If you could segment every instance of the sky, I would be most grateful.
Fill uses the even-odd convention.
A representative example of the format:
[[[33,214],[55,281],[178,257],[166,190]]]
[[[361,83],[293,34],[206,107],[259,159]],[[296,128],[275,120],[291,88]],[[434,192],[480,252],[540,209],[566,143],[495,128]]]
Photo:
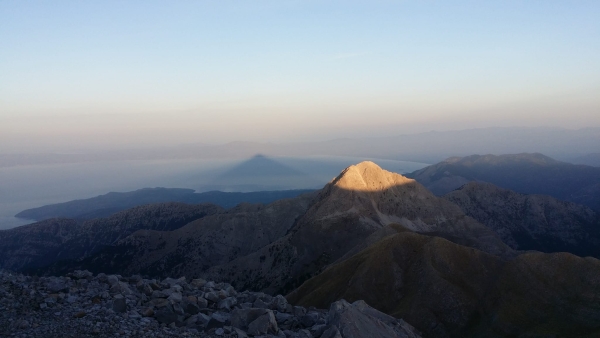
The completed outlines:
[[[583,1],[273,1],[4,1],[0,1],[0,153],[68,150],[187,143],[224,143],[234,141],[289,142],[398,134],[423,131],[506,126],[570,128],[600,127],[600,1]]]

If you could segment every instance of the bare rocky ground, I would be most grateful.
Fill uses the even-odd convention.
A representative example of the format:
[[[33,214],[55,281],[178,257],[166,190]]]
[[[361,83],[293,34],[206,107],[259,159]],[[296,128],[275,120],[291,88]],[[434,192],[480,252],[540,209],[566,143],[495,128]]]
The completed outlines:
[[[0,271],[0,337],[290,337],[307,338],[312,337],[335,338],[366,337],[420,337],[419,333],[403,320],[394,318],[369,307],[364,301],[358,301],[351,304],[343,300],[333,303],[329,310],[292,306],[282,295],[272,296],[259,292],[238,292],[228,283],[218,283],[197,279],[192,280],[167,278],[161,281],[143,278],[139,276],[124,277],[117,275],[93,274],[87,271],[77,271],[61,277],[37,277]]]

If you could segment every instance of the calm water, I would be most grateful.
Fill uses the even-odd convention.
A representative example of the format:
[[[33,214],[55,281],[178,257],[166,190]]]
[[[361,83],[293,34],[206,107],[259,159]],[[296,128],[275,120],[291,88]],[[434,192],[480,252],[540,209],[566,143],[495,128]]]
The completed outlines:
[[[171,160],[167,161],[123,161],[31,166],[0,168],[0,229],[7,229],[32,222],[15,218],[14,215],[22,210],[43,205],[93,197],[113,191],[123,192],[148,187],[191,188],[200,191],[206,191],[213,178],[223,171],[242,161],[240,160]],[[363,158],[345,157],[313,157],[309,158],[272,158],[277,161],[305,174],[292,180],[280,180],[274,188],[281,189],[319,188],[336,176],[346,167],[364,160]],[[411,172],[428,165],[424,163],[373,159],[384,169],[401,173]],[[223,187],[223,190],[236,190],[236,187]]]

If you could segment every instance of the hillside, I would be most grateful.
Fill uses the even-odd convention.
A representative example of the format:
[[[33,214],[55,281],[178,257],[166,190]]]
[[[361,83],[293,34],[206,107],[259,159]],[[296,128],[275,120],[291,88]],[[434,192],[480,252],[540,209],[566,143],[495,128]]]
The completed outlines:
[[[283,237],[295,223],[297,218],[306,212],[312,198],[311,194],[291,199],[285,199],[266,205],[255,205],[243,204],[224,212],[212,214],[189,223],[173,231],[162,231],[150,229],[141,230],[114,242],[112,246],[83,260],[68,262],[62,262],[48,268],[54,273],[62,273],[75,269],[83,268],[98,272],[129,274],[139,273],[156,276],[180,275],[190,277],[205,276],[206,270],[212,267],[227,263],[235,259],[252,253]],[[222,275],[219,280],[226,280],[228,276]]]
[[[545,252],[553,252],[566,251],[582,256],[589,256],[600,257],[600,217],[597,213],[585,206],[558,200],[549,196],[520,194],[506,189],[499,188],[489,183],[477,182],[471,182],[448,194],[443,197],[457,205],[468,215],[495,231],[505,243],[514,249],[521,250],[535,250]]]
[[[70,219],[52,219],[8,230],[0,231],[0,269],[22,270],[42,267],[60,260],[72,260],[84,258],[141,229],[147,229],[169,231],[174,230],[194,220],[223,211],[220,207],[212,205],[189,205],[178,203],[165,203],[136,207],[113,215],[109,217],[80,222]]]
[[[558,199],[585,205],[596,210],[600,210],[600,168],[557,161],[541,154],[530,154],[524,153],[511,155],[476,155],[451,158],[439,163],[414,172],[407,176],[415,179],[437,195],[443,195],[452,191],[471,181],[479,181],[488,182],[503,188],[512,190],[520,193],[549,195]]]
[[[600,334],[600,302],[595,295],[600,291],[600,261],[593,258],[582,258],[566,253],[549,254],[528,253],[506,262],[492,255],[453,243],[441,238],[406,232],[401,232],[378,242],[350,258],[332,266],[319,275],[309,280],[286,297],[291,303],[318,307],[340,298],[351,301],[361,299],[378,309],[399,318],[403,318],[422,332],[425,337],[514,337],[518,336],[537,337],[551,336],[570,337],[595,337]]]

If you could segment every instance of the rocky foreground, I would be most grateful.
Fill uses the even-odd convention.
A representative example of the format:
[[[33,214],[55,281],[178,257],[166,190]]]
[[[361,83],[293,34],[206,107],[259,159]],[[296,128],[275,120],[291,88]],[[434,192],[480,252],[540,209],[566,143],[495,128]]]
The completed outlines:
[[[117,275],[93,274],[87,271],[76,271],[63,277],[35,277],[0,271],[0,337],[299,337],[347,338],[354,337],[420,337],[419,333],[411,326],[402,320],[384,314],[370,307],[362,300],[351,304],[343,300],[332,303],[329,310],[292,306],[281,294],[275,297],[259,292],[237,292],[231,285],[196,279],[189,282],[184,278],[176,279],[169,278],[159,281],[138,276],[124,277]]]

